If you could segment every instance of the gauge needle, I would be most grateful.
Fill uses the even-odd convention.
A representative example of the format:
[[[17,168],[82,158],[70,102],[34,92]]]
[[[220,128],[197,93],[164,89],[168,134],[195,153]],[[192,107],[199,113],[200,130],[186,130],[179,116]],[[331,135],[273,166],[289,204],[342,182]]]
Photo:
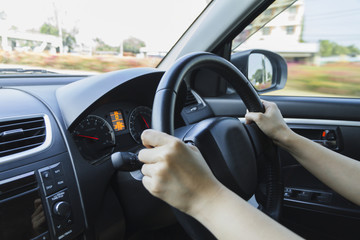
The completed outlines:
[[[83,135],[77,135],[78,137],[82,137],[96,140],[99,140],[99,138],[89,136]]]
[[[143,120],[145,123],[148,129],[150,128],[147,122],[143,116],[141,115],[140,115]]]

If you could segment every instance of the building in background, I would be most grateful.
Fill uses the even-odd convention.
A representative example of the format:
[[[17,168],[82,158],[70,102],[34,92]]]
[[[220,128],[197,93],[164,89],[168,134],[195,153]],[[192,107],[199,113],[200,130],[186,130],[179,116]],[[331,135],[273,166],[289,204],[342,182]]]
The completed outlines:
[[[28,51],[30,50],[36,52],[43,52],[47,48],[56,53],[56,49],[61,49],[63,45],[61,37],[51,35],[18,30],[17,27],[11,25],[7,18],[6,14],[4,12],[0,12],[0,49],[7,51]]]
[[[237,48],[236,51],[241,51],[247,49],[260,48],[279,53],[281,55],[289,62],[314,63],[316,56],[319,51],[319,43],[306,43],[302,41],[302,34],[304,26],[303,24],[304,20],[304,0],[297,0],[294,4],[281,13],[282,9],[289,4],[290,0],[278,0],[259,17],[254,20],[249,28],[256,29],[261,29],[255,33],[246,41]],[[271,18],[275,18],[269,22],[263,27],[266,22]]]

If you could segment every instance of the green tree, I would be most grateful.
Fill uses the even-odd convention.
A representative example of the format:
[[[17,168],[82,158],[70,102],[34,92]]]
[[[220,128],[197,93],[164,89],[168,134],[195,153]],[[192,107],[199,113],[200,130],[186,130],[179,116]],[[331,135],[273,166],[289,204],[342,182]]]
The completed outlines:
[[[348,47],[348,48],[350,52],[351,55],[360,55],[360,49],[354,46],[355,45],[351,45],[349,46]]]
[[[102,39],[98,38],[95,38],[94,40],[96,43],[96,51],[101,51],[114,52],[118,52],[120,51],[120,47],[117,47],[111,46],[105,43]]]
[[[321,40],[320,43],[320,55],[323,57],[327,57],[332,55],[333,45],[333,43],[328,40]]]
[[[76,44],[76,40],[75,35],[78,34],[78,29],[74,28],[69,32],[63,29],[63,31],[62,29],[63,34],[62,38],[63,46],[67,46],[68,48],[68,52],[72,52]]]
[[[124,52],[130,52],[135,54],[140,53],[140,48],[146,46],[145,42],[141,40],[134,37],[129,37],[129,38],[124,40],[123,43],[123,48]]]
[[[320,43],[320,55],[323,57],[333,56],[344,55],[356,55],[360,54],[360,49],[356,47],[353,45],[347,46],[343,46],[331,41],[327,40],[321,40]]]
[[[76,39],[75,36],[78,32],[79,31],[75,28],[69,32],[64,29],[62,29],[62,41],[64,48],[65,46],[68,48],[68,52],[70,52],[73,50],[76,43]],[[59,29],[55,26],[49,23],[44,23],[40,28],[40,33],[52,35],[57,36],[59,36]]]
[[[40,33],[52,35],[57,36],[59,36],[59,31],[57,27],[53,25],[48,23],[44,23],[40,28]]]
[[[255,85],[257,83],[259,84],[263,83],[264,79],[264,73],[263,69],[259,69],[253,74],[252,78],[252,82],[253,80]]]

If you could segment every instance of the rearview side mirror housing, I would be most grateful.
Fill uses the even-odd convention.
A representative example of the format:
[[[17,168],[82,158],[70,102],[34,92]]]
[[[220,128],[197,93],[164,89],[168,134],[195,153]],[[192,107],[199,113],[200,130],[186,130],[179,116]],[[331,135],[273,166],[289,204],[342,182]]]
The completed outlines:
[[[258,49],[253,49],[236,53],[231,55],[231,61],[248,79],[254,87],[259,93],[271,92],[276,90],[283,89],[286,83],[287,79],[287,64],[283,57],[276,53],[270,51]]]

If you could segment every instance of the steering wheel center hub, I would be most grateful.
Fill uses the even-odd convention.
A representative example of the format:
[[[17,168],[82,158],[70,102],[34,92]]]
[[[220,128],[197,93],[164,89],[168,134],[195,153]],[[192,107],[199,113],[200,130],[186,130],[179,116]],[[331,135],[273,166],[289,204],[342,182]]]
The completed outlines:
[[[183,139],[186,142],[193,142],[199,149],[217,179],[230,189],[235,192],[244,199],[248,199],[254,194],[257,183],[257,172],[256,159],[250,138],[244,126],[238,119],[229,117],[223,117],[221,118],[212,118],[201,121],[188,131]]]

